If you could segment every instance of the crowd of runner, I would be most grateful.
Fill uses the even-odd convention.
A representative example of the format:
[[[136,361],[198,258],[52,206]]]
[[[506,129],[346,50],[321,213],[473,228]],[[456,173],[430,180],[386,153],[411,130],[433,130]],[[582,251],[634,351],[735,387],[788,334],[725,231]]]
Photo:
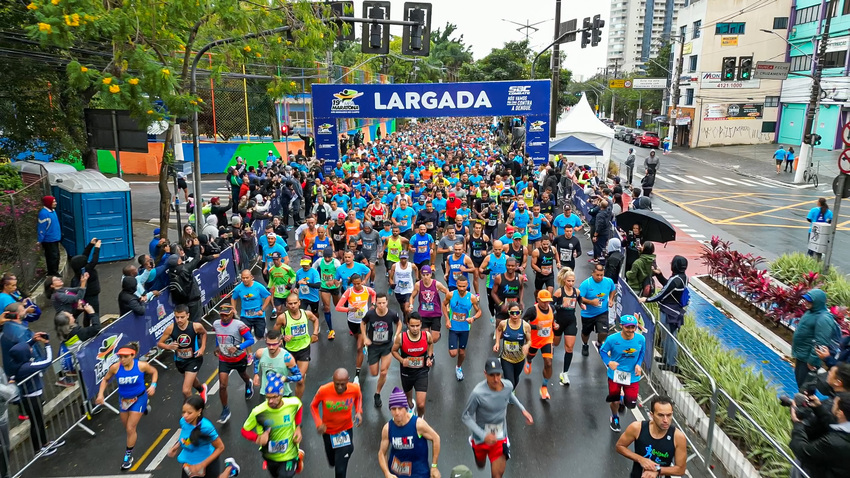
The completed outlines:
[[[155,240],[150,254],[141,259],[142,269],[165,265],[172,287],[195,257],[214,257],[215,249],[237,242],[246,265],[256,256],[262,281],[249,269],[243,270],[229,302],[220,308],[209,332],[201,323],[189,291],[186,302],[175,305],[174,319],[157,346],[174,353],[175,368],[182,374],[183,405],[179,440],[169,452],[183,465],[184,476],[233,477],[241,470],[233,458],[218,462],[225,447],[208,415],[207,386],[196,378],[206,354],[207,334],[212,333],[219,373],[220,425],[231,420],[228,381],[233,370],[244,385],[244,399],[251,400],[257,391],[263,399],[243,420],[242,437],[256,443],[272,477],[292,477],[303,469],[302,429],[304,400],[323,439],[326,458],[337,478],[345,477],[368,394],[361,383],[365,367],[376,380],[370,404],[380,409],[386,397],[393,419],[383,428],[378,465],[385,476],[439,477],[440,436],[425,420],[429,378],[437,362],[453,363],[457,381],[465,380],[468,357],[477,373],[482,362],[486,379],[476,386],[459,416],[469,429],[476,465],[484,469],[489,458],[492,477],[502,477],[510,452],[506,416],[512,403],[530,425],[535,421],[513,392],[523,375],[535,378],[534,359],[540,354],[539,399],[549,400],[554,354],[564,354],[558,383],[568,387],[576,337],[581,336],[581,354],[587,358],[594,344],[608,369],[610,429],[621,432],[619,413],[635,406],[646,346],[636,317],[609,318],[618,287],[605,270],[606,231],[585,223],[570,208],[569,195],[573,182],[595,188],[611,206],[623,190],[608,189],[594,171],[558,160],[538,167],[515,151],[500,151],[489,120],[474,118],[419,122],[372,142],[342,140],[342,159],[330,175],[323,174],[320,165],[299,153],[285,162],[272,156],[254,167],[238,160],[226,179],[233,188],[232,206],[221,206],[217,198],[202,206],[210,227],[198,234],[184,229],[184,245]],[[680,475],[685,467],[683,435],[670,426],[671,402],[662,398],[651,403],[651,420],[625,434],[617,451],[636,461],[631,477]],[[157,370],[138,360],[139,350],[132,344],[121,348],[101,387],[100,404],[108,379],[116,378],[127,442],[121,469],[132,468],[137,426],[157,388]],[[305,398],[312,349],[339,337],[356,341],[353,357],[335,357],[333,379]],[[472,328],[487,328],[493,335],[492,349],[467,352]],[[589,260],[594,273],[583,281],[576,277],[576,263]],[[258,219],[269,219],[267,229],[255,240],[248,225]],[[586,233],[594,242],[593,259],[584,256],[579,236]],[[383,389],[389,373],[400,373],[401,385],[387,394]],[[644,448],[655,445],[662,453],[644,458]],[[525,304],[525,290],[533,290],[536,303]],[[458,466],[452,477],[472,476]],[[386,278],[389,288],[374,288]],[[633,441],[638,455],[627,450]],[[437,346],[445,334],[447,346]]]

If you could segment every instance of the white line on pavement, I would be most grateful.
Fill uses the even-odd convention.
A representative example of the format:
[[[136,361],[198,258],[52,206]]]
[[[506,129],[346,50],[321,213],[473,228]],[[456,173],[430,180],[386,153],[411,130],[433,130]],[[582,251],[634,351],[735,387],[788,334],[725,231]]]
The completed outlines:
[[[696,181],[701,182],[708,185],[714,185],[714,184],[708,181],[694,176],[688,175],[687,177]]]
[[[660,175],[656,174],[656,178],[660,179],[665,182],[669,183],[673,183],[676,182],[672,180]]]
[[[151,461],[144,470],[150,472],[155,470],[167,456],[168,452],[177,441],[179,437],[181,429],[177,429],[171,436],[168,440],[162,447],[155,457]]]
[[[693,233],[698,232],[694,229],[688,228],[682,228],[680,229],[684,232]]]
[[[712,177],[708,176],[704,176],[705,179],[721,184],[726,185],[733,185],[732,183],[719,179]]]
[[[113,475],[93,475],[85,476],[67,477],[70,478],[124,478],[128,477],[137,478],[151,478],[154,476],[149,473],[127,473],[129,474]]]
[[[744,182],[738,179],[726,178],[721,178],[732,183],[733,184],[740,184],[748,186],[752,186],[752,184]]]
[[[706,236],[701,234],[691,234],[691,237],[694,238],[702,238],[702,239],[706,238]]]
[[[687,184],[696,184],[693,182],[688,180],[681,176],[675,176],[676,179]]]

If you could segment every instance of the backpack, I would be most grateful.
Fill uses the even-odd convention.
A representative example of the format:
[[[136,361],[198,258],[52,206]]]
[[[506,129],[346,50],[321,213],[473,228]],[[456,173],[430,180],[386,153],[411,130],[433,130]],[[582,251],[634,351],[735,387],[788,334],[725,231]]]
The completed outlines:
[[[184,270],[175,268],[168,271],[168,275],[170,282],[169,287],[173,304],[189,303],[194,279],[190,273],[188,273]]]
[[[689,304],[690,298],[690,294],[686,284],[685,288],[682,293],[681,297],[680,304],[682,308],[687,308]]]

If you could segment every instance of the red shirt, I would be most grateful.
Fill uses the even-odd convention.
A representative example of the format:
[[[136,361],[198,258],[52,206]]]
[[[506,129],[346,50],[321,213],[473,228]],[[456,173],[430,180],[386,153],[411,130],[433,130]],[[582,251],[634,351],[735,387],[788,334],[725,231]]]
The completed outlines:
[[[451,219],[455,218],[457,214],[457,210],[462,206],[462,201],[456,197],[453,199],[449,199],[446,204],[446,214],[447,218]]]

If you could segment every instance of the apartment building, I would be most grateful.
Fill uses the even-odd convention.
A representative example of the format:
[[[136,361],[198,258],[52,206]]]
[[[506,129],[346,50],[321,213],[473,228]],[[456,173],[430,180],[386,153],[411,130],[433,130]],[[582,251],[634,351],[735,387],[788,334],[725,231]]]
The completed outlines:
[[[647,61],[656,57],[664,39],[668,37],[677,20],[677,11],[686,4],[688,0],[611,0],[611,11],[608,26],[608,37],[607,66],[611,71],[616,70],[626,72],[637,70]]]

